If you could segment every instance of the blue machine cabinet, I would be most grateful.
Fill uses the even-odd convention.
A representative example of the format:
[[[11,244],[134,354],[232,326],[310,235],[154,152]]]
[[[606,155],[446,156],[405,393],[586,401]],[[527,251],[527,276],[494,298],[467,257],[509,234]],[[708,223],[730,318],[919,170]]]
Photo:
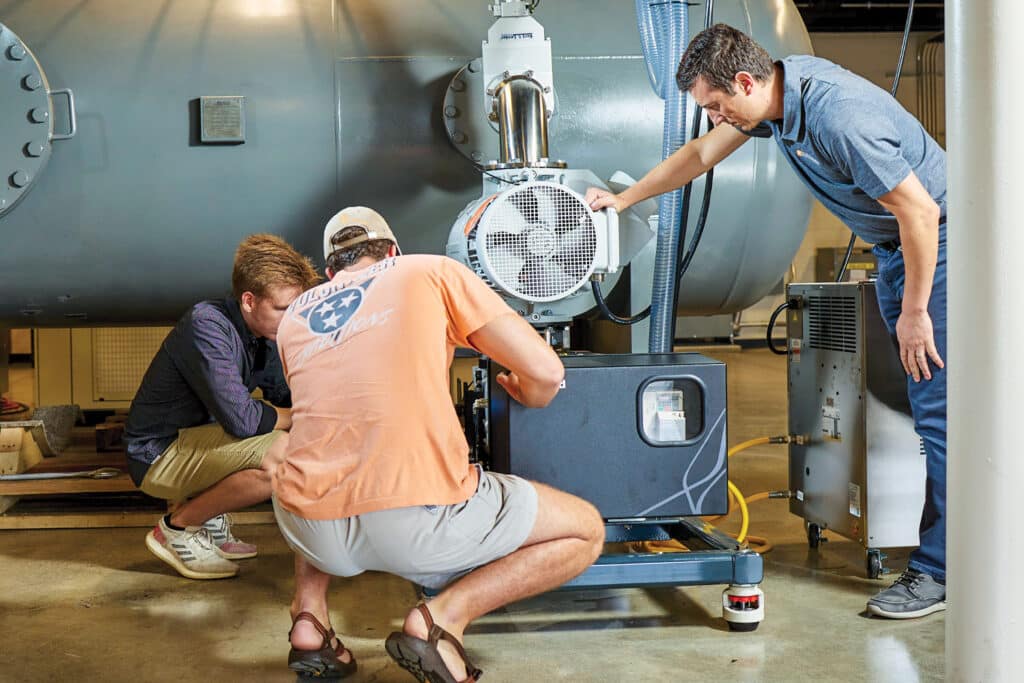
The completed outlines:
[[[763,577],[763,558],[701,520],[702,515],[718,515],[727,512],[728,459],[727,454],[726,373],[725,364],[696,353],[650,354],[565,354],[565,386],[544,410],[527,409],[510,398],[493,379],[497,373],[488,368],[486,462],[491,469],[545,483],[593,502],[606,520],[607,542],[677,540],[692,552],[603,554],[592,567],[564,586],[570,588],[728,584],[723,596],[723,614],[732,630],[754,630],[763,618],[763,595],[758,587]]]

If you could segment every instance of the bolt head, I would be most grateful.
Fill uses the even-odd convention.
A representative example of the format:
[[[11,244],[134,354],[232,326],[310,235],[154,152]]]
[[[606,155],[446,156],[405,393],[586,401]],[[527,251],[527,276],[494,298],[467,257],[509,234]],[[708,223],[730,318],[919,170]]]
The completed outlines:
[[[46,109],[37,107],[30,110],[29,115],[30,120],[34,123],[46,123],[49,119],[49,111]]]
[[[7,53],[9,59],[15,61],[22,61],[27,55],[27,51],[20,45],[15,44],[10,46]]]
[[[21,188],[25,187],[29,181],[29,177],[27,173],[21,170],[16,170],[9,178],[10,182],[14,187]]]
[[[468,64],[467,68],[469,72],[473,73],[477,73],[481,67],[480,60],[474,59]]]
[[[22,84],[25,89],[32,91],[36,90],[43,84],[39,76],[35,74],[29,74],[22,79]]]
[[[29,142],[25,144],[23,149],[25,154],[30,157],[41,157],[45,150],[45,146],[43,144],[36,142]]]
[[[453,105],[449,105],[444,108],[444,113],[447,118],[455,118],[458,114],[458,109]]]

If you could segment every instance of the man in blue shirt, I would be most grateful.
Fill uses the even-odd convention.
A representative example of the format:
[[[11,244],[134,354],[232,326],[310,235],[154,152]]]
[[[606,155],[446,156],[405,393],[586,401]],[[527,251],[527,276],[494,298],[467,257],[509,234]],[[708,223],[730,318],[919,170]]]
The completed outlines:
[[[268,453],[280,434],[291,426],[291,398],[275,343],[277,328],[289,303],[319,280],[309,260],[279,238],[271,235],[254,235],[243,240],[236,253],[232,278],[233,298],[198,303],[185,314],[163,342],[146,373],[131,406],[126,427],[126,449],[131,477],[144,493],[172,502],[174,510],[159,521],[146,537],[147,548],[185,577],[197,579],[227,578],[236,574],[239,568],[232,560],[256,556],[256,546],[235,539],[226,513],[268,500],[271,494]],[[257,387],[269,403],[251,396]]]
[[[946,193],[945,153],[914,118],[882,89],[826,60],[798,55],[774,63],[766,51],[744,33],[721,23],[696,35],[682,58],[676,78],[680,89],[689,92],[716,124],[708,133],[687,143],[633,186],[617,195],[593,188],[586,194],[593,210],[612,206],[620,211],[641,200],[679,188],[716,165],[744,143],[754,129],[765,123],[788,161],[813,195],[860,237],[873,245],[880,269],[876,289],[883,318],[898,341],[917,432],[923,440],[927,456],[926,499],[920,527],[920,543],[899,580],[867,602],[870,614],[893,618],[919,617],[945,608],[946,375],[943,361],[946,351]]]

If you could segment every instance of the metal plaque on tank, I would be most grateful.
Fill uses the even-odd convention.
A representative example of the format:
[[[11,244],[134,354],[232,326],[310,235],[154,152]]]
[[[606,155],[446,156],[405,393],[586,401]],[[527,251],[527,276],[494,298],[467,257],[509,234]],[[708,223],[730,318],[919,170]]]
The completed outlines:
[[[208,143],[245,142],[244,96],[205,96],[200,98],[200,118],[201,142]]]

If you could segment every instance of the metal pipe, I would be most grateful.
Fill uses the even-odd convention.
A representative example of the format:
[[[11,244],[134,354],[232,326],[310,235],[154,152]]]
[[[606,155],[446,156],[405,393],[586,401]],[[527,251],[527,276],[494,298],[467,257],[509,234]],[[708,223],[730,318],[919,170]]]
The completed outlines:
[[[548,142],[547,115],[543,87],[529,76],[517,76],[502,82],[496,89],[497,110],[500,145],[500,160],[502,164],[520,165],[524,166],[537,164],[548,159]]]
[[[1020,230],[1020,187],[1024,179],[1019,160],[1024,157],[1024,137],[1013,134],[1024,105],[1024,92],[1006,85],[1024,59],[1020,28],[1024,23],[1024,4],[1018,0],[950,0],[945,11],[948,178],[948,454],[948,565],[946,641],[946,680],[995,683],[1020,681],[1020,652],[1024,637],[1024,619],[1014,595],[1024,561],[1024,546],[1020,537],[1020,487],[1024,477],[1024,460],[1021,456],[1020,388],[1024,382],[1019,341],[1024,333],[1024,303],[1012,293],[1021,279],[1020,255],[1024,250],[1024,231]]]

